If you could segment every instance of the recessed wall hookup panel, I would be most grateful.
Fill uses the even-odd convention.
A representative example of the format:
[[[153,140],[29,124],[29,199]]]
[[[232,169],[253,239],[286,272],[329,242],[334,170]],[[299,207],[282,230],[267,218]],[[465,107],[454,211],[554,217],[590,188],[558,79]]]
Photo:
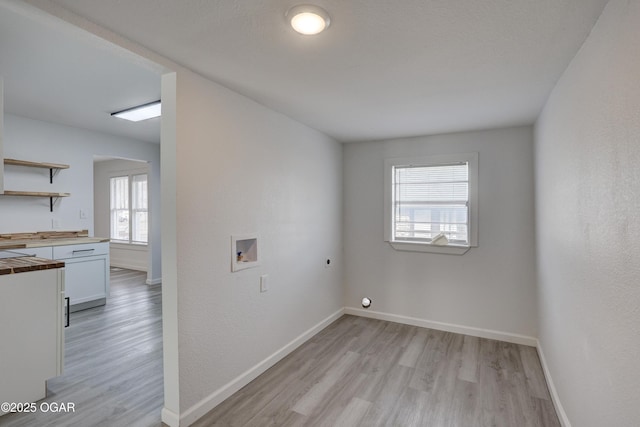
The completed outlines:
[[[244,235],[231,235],[231,262],[232,272],[259,266],[260,262],[259,239],[257,234],[248,234]]]

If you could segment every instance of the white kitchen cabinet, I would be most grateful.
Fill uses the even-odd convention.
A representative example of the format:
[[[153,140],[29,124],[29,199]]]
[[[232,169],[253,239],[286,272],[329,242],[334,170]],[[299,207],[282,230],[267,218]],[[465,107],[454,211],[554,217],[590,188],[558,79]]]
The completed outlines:
[[[53,246],[53,259],[59,260],[66,259],[79,258],[88,256],[109,255],[109,242],[99,242],[97,243],[86,243],[66,245]]]
[[[66,274],[66,295],[70,300],[70,311],[73,312],[105,304],[109,291],[109,242],[93,243],[57,246],[53,246],[53,259],[65,262]]]
[[[0,353],[0,402],[34,402],[46,397],[46,380],[62,374],[64,361],[64,296],[65,272],[64,268],[51,269],[2,275],[0,277],[0,335],[2,339],[2,349]]]
[[[53,259],[53,247],[39,247],[35,248],[27,248],[14,250],[28,256],[33,256],[41,258],[49,259]]]

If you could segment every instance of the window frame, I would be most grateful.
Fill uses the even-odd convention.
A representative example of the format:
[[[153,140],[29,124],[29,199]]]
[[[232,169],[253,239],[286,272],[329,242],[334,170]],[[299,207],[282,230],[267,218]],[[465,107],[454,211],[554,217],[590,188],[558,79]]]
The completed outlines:
[[[416,157],[389,158],[384,160],[384,241],[388,242],[395,250],[404,251],[422,252],[461,255],[468,251],[473,247],[478,247],[478,152],[462,153]],[[468,183],[469,189],[468,210],[469,245],[463,245],[451,243],[443,247],[426,242],[398,240],[393,239],[394,202],[393,197],[394,167],[444,166],[456,163],[468,163]]]
[[[149,175],[146,171],[142,173],[132,173],[129,177],[129,200],[130,217],[129,244],[139,246],[144,245],[148,245],[149,241],[149,202],[148,198],[149,192]],[[146,207],[142,208],[135,207],[134,198],[134,193],[135,177],[144,176],[146,196]],[[146,214],[146,218],[147,228],[146,232],[147,238],[146,242],[133,240],[133,237],[136,232],[137,227],[135,226],[136,220],[136,214],[142,212]]]
[[[149,243],[149,239],[148,235],[150,227],[149,226],[149,174],[147,170],[139,169],[141,170],[120,171],[122,172],[115,171],[109,174],[109,196],[110,200],[109,211],[109,231],[111,244],[119,245],[123,245],[123,247],[137,247],[141,248],[148,247]],[[111,180],[115,178],[127,178],[127,195],[129,219],[129,235],[128,240],[116,239],[111,237],[112,233],[112,221],[113,209],[111,208],[112,190]],[[141,175],[146,175],[147,191],[147,205],[146,210],[136,209],[133,208],[133,177]],[[143,242],[133,241],[133,228],[134,215],[136,211],[146,211],[147,215],[147,242]]]

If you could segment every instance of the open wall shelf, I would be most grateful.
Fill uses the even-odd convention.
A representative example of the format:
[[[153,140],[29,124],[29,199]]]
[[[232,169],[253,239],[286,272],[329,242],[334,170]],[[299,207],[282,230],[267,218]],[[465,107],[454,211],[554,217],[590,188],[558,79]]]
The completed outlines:
[[[42,168],[49,169],[50,173],[50,183],[52,183],[54,175],[61,169],[67,169],[71,166],[65,164],[61,164],[41,162],[36,162],[14,159],[4,158],[4,164],[7,165],[30,167]]]
[[[37,162],[6,158],[3,159],[4,165],[8,165],[40,168],[49,169],[49,173],[50,183],[53,183],[53,178],[60,170],[69,168],[71,166],[64,164],[42,162]],[[50,204],[50,212],[53,212],[53,208],[56,201],[60,198],[65,197],[69,197],[70,193],[50,192],[28,191],[18,191],[6,190],[0,195],[11,196],[34,197],[49,198]]]
[[[32,197],[49,198],[50,202],[50,211],[53,212],[53,207],[55,203],[59,198],[64,197],[69,197],[71,193],[47,192],[20,191],[7,190],[1,195],[10,196],[21,196]]]

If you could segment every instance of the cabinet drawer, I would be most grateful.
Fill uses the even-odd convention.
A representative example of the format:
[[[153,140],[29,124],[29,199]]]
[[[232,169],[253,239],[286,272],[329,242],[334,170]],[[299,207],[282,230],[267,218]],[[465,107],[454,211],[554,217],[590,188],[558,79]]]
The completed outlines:
[[[53,247],[53,259],[58,260],[90,256],[109,254],[109,242],[103,242],[101,243],[91,243],[74,245],[56,246]]]
[[[26,254],[26,255],[49,259],[53,259],[53,251],[52,247],[38,247],[36,248],[29,248],[21,249],[17,250],[18,252]]]

